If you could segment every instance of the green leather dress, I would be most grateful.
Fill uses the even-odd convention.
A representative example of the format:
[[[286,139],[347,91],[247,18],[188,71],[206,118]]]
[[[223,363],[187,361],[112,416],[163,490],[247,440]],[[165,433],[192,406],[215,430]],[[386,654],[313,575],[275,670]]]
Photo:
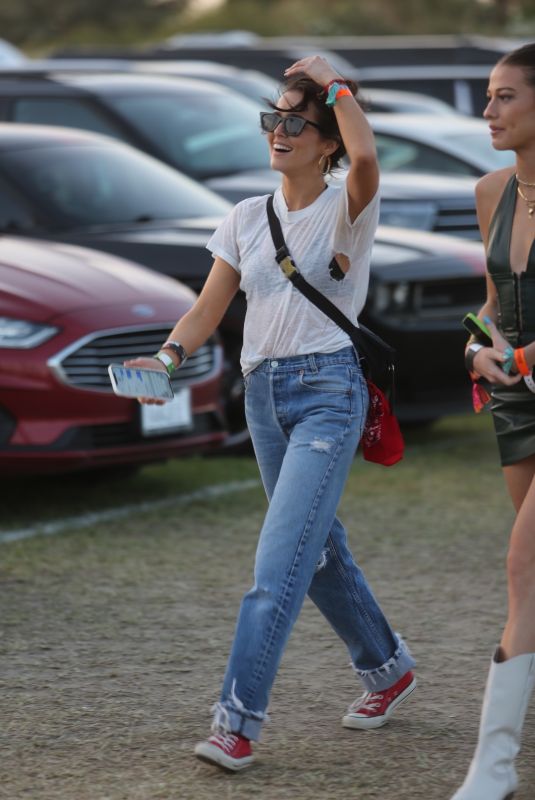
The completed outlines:
[[[510,252],[512,225],[517,197],[517,182],[514,174],[507,183],[490,225],[487,255],[487,270],[496,287],[498,298],[498,328],[513,347],[525,346],[535,340],[535,240],[531,247],[526,270],[520,274],[513,273],[510,263]],[[535,394],[530,391],[523,380],[513,386],[493,385],[491,392],[491,408],[502,465],[511,465],[535,453]]]

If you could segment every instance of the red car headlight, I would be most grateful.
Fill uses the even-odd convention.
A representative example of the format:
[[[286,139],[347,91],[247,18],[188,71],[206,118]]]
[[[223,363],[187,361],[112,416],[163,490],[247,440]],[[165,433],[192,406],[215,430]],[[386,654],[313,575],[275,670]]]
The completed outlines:
[[[32,322],[27,320],[4,317],[0,317],[0,348],[23,349],[29,349],[40,345],[51,338],[57,333],[59,329],[53,326]]]

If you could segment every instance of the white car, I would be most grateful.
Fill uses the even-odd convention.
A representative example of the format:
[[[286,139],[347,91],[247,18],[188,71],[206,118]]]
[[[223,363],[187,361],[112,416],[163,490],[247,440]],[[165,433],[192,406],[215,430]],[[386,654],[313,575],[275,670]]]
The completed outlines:
[[[193,78],[217,83],[235,91],[264,106],[266,98],[276,100],[278,94],[279,82],[257,70],[240,69],[229,65],[201,60],[148,60],[131,62],[131,70],[137,72],[144,72],[155,75],[167,75]]]
[[[361,86],[361,94],[366,103],[369,113],[421,114],[429,114],[442,116],[459,115],[459,111],[454,107],[443,101],[427,94],[374,87]]]
[[[156,76],[176,76],[203,80],[222,85],[264,106],[266,98],[275,100],[278,96],[279,82],[258,70],[241,69],[226,64],[197,59],[193,60],[160,60],[150,59],[140,60],[125,58],[74,58],[56,57],[47,59],[36,60],[28,63],[28,72],[41,70],[69,72],[109,72],[144,73]],[[431,103],[436,102],[429,98]]]
[[[41,70],[121,72],[145,73],[155,75],[187,77],[218,83],[248,97],[264,106],[266,98],[276,100],[278,96],[282,78],[277,80],[259,70],[243,69],[227,64],[201,59],[164,59],[148,58],[144,60],[125,58],[69,58],[56,56],[52,58],[32,61],[28,61],[28,70]],[[426,94],[371,87],[361,87],[361,95],[369,112],[447,115],[460,113],[454,107],[443,101]],[[352,67],[344,70],[342,65],[341,72],[348,77],[356,78],[356,70]]]
[[[29,60],[21,50],[4,39],[0,39],[0,68],[19,68],[25,65],[25,63]]]
[[[367,115],[375,134],[381,170],[385,173],[396,171],[453,175],[464,175],[478,177],[489,172],[514,164],[514,153],[510,151],[497,151],[492,146],[488,123],[483,120],[456,115],[438,117],[432,114],[421,115],[411,114],[371,114]]]

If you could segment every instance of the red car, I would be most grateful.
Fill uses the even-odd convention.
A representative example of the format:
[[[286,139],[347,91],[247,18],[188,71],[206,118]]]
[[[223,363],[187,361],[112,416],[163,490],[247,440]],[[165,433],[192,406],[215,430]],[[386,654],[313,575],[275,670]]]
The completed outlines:
[[[0,474],[60,472],[133,466],[218,447],[226,435],[221,406],[222,351],[218,341],[210,341],[189,358],[186,364],[172,376],[175,399],[164,406],[144,406],[113,394],[107,371],[109,362],[121,362],[130,356],[154,354],[176,322],[192,305],[196,295],[181,283],[114,256],[70,245],[11,237],[0,238]]]

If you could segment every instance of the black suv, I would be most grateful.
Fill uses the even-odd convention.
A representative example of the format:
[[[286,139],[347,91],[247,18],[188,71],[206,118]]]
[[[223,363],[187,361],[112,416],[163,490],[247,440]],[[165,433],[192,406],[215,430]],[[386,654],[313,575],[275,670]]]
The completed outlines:
[[[0,124],[0,232],[88,247],[123,256],[178,279],[199,291],[213,262],[205,245],[217,222],[232,208],[226,201],[180,173],[126,145],[108,138],[77,130],[32,125]],[[469,382],[464,371],[462,315],[482,304],[485,290],[483,244],[434,234],[383,226],[378,230],[372,254],[370,290],[362,319],[398,349],[397,410],[401,419],[423,422],[466,408],[469,402]],[[243,384],[239,366],[245,299],[239,292],[220,326],[226,355],[226,407],[234,443],[247,436],[243,421]]]
[[[203,183],[232,202],[270,190],[281,181],[269,168],[268,148],[260,132],[258,115],[260,108],[255,102],[219,85],[189,78],[91,71],[26,71],[0,73],[0,121],[56,125],[83,129],[108,135],[128,143]],[[385,174],[381,176],[382,224],[406,226],[479,239],[474,196],[474,179],[460,176],[430,176],[408,173]]]

